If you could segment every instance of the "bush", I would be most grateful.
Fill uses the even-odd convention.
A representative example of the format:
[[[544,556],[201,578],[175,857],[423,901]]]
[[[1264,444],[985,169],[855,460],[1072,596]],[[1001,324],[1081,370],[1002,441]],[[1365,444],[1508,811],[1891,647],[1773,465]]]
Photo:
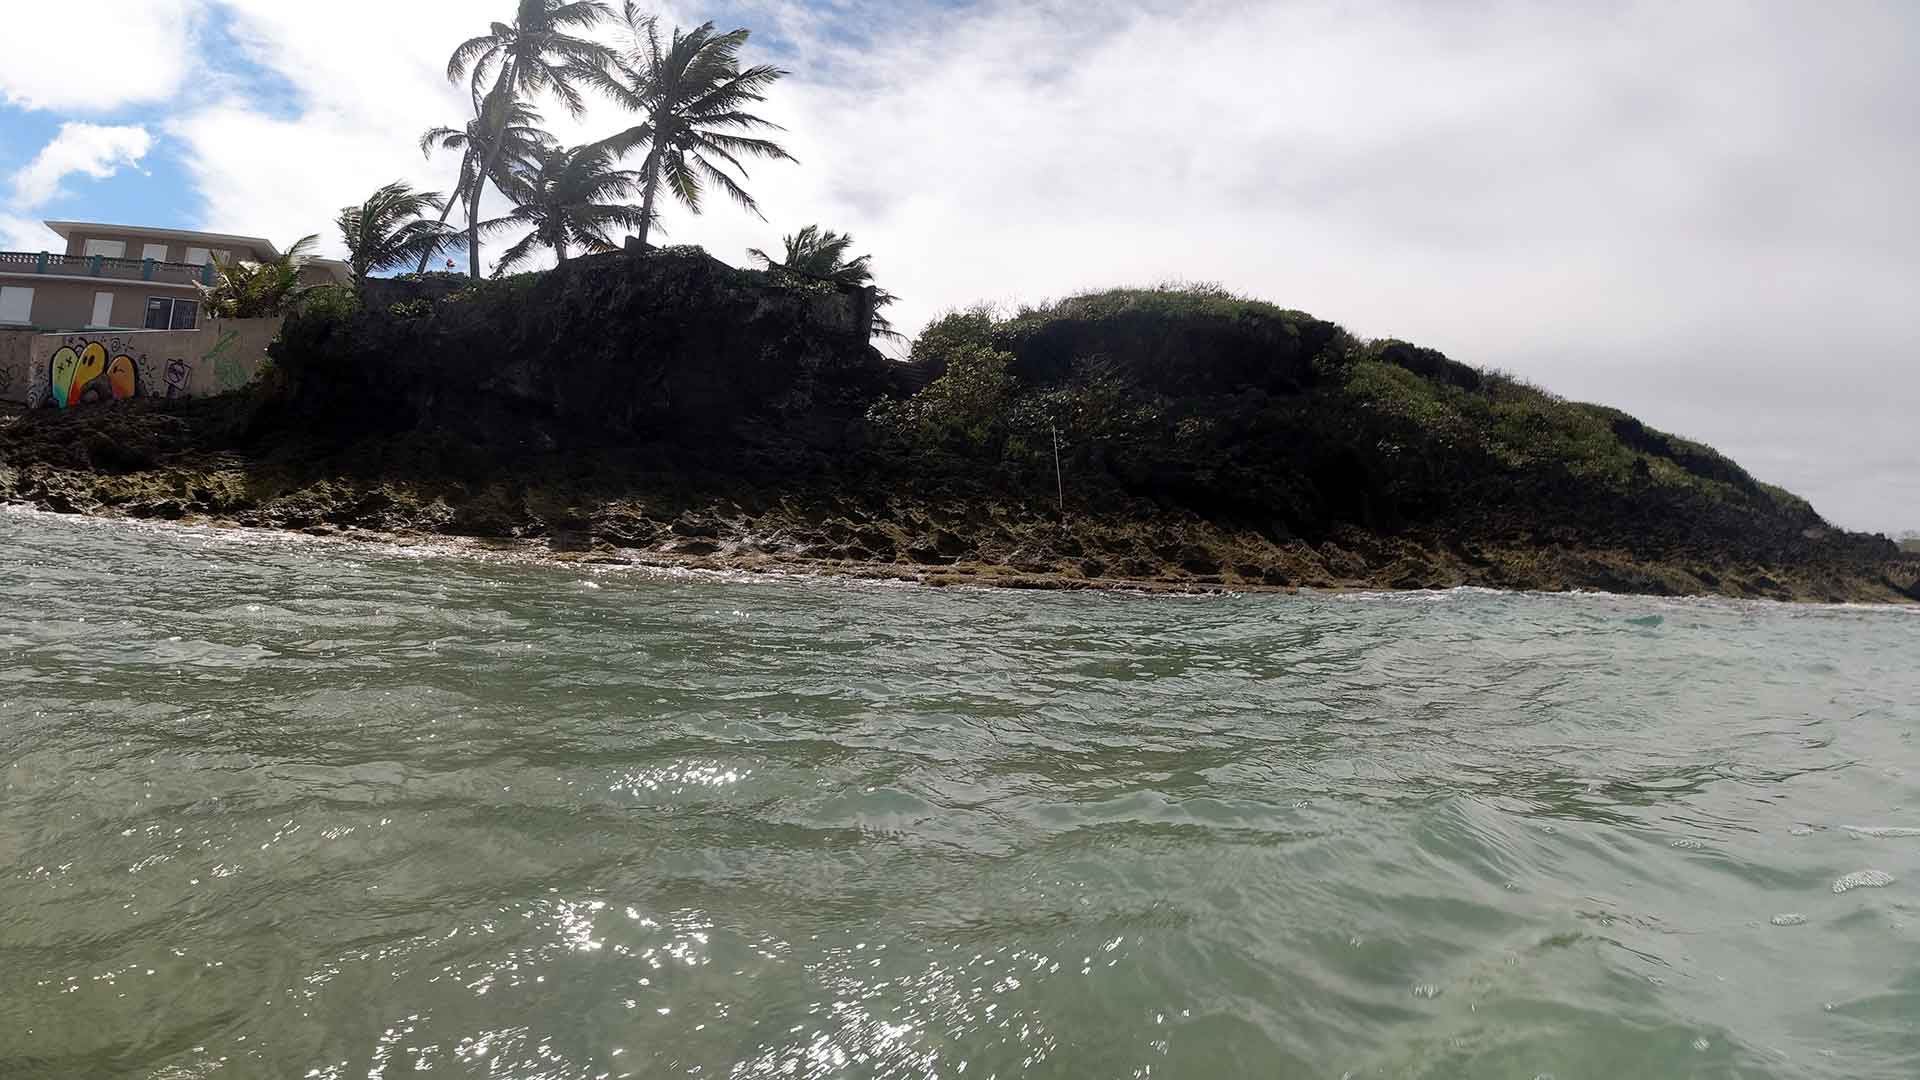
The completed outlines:
[[[923,446],[959,446],[976,450],[1003,445],[1009,429],[1006,424],[1015,384],[1007,369],[1014,358],[1009,354],[972,342],[942,345],[939,360],[945,371],[918,394],[904,402],[881,402],[869,415],[881,428]]]
[[[326,285],[313,288],[304,294],[292,312],[293,317],[318,319],[326,321],[342,321],[357,313],[362,307],[358,294],[350,287],[342,285]]]
[[[395,319],[416,319],[430,317],[434,312],[435,303],[422,297],[413,300],[393,303],[388,306],[388,314]]]

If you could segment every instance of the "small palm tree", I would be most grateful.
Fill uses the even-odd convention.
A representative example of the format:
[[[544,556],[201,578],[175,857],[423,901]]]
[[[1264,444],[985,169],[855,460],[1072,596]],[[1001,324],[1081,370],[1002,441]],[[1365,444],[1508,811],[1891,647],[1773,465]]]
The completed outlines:
[[[517,205],[511,214],[486,224],[488,230],[507,230],[525,226],[531,230],[502,254],[494,273],[502,273],[526,260],[542,247],[553,251],[560,262],[565,262],[576,245],[591,252],[614,250],[618,245],[608,229],[637,227],[643,219],[638,208],[619,200],[634,194],[640,185],[637,171],[615,169],[612,152],[598,144],[569,149],[551,146],[542,151],[536,163],[518,168],[498,178],[506,195]]]
[[[202,288],[203,304],[208,313],[219,318],[260,318],[283,314],[312,288],[299,279],[318,241],[318,234],[302,237],[269,263],[227,259],[216,263],[217,278],[213,285]]]
[[[616,53],[606,45],[578,35],[611,16],[604,0],[519,0],[513,23],[493,22],[488,33],[465,41],[451,54],[446,72],[450,83],[469,76],[474,115],[484,117],[514,101],[526,101],[541,93],[552,93],[576,118],[585,111],[585,100],[577,85],[584,73],[597,70],[613,60]],[[505,141],[491,138],[471,176],[472,194],[458,188],[454,195],[477,207],[480,189],[491,178],[506,150]],[[470,218],[468,232],[470,276],[479,278],[478,222]],[[463,162],[461,180],[468,180],[469,170]]]
[[[750,34],[745,28],[717,34],[711,21],[689,32],[675,30],[670,44],[663,45],[656,16],[640,14],[633,0],[626,0],[622,11],[633,41],[628,51],[599,69],[578,71],[578,75],[642,118],[642,122],[603,141],[617,156],[644,145],[649,149],[641,170],[643,193],[639,238],[644,244],[655,216],[657,190],[662,181],[689,210],[699,213],[703,194],[710,183],[758,216],[758,205],[740,183],[747,176],[741,156],[793,161],[793,156],[775,142],[741,133],[784,129],[745,110],[748,106],[765,100],[764,90],[787,73],[767,64],[741,69],[738,57]]]
[[[480,113],[461,128],[442,126],[429,129],[420,139],[422,154],[430,157],[436,149],[461,151],[461,174],[452,198],[445,202],[439,218],[443,222],[456,201],[465,205],[470,235],[477,231],[478,203],[483,185],[478,182],[480,165],[497,144],[499,149],[493,177],[497,177],[500,169],[520,167],[536,160],[540,151],[554,142],[553,137],[539,126],[542,122],[539,113],[524,103],[501,97],[488,97]],[[427,263],[424,255],[415,272],[424,272]]]
[[[414,264],[417,259],[430,257],[460,245],[460,234],[443,223],[426,218],[428,213],[442,209],[445,204],[439,193],[416,191],[403,181],[395,181],[376,190],[362,205],[344,207],[336,220],[349,254],[348,261],[353,288],[359,293],[371,274]]]
[[[816,225],[807,225],[794,234],[783,237],[783,255],[777,260],[759,248],[749,249],[749,255],[760,262],[776,277],[786,274],[805,280],[823,281],[843,288],[866,288],[873,282],[869,255],[849,256],[853,242],[851,235],[821,229]],[[875,289],[873,330],[876,335],[897,339],[905,339],[878,310],[895,302],[899,297],[883,289]]]

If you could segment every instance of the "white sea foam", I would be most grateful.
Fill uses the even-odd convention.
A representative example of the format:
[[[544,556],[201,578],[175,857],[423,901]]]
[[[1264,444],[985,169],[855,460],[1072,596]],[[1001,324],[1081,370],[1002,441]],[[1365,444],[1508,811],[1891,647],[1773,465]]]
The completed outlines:
[[[1832,892],[1840,894],[1856,888],[1883,888],[1893,883],[1894,877],[1883,871],[1869,869],[1857,871],[1844,875],[1832,884]]]

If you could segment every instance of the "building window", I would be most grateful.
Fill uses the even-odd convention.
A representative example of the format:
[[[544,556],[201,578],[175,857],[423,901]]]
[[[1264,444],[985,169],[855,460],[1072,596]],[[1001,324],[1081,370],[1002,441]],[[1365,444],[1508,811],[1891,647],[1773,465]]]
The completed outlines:
[[[159,262],[166,262],[167,245],[163,243],[148,243],[143,246],[142,258]]]
[[[112,314],[114,295],[110,292],[95,292],[93,299],[93,304],[91,320],[88,324],[88,328],[108,328],[112,326]]]
[[[145,328],[152,330],[165,330],[196,329],[199,303],[193,300],[155,297],[147,301]]]
[[[0,288],[0,323],[14,323],[27,324],[31,323],[31,312],[34,290],[29,287],[20,287],[8,286]]]
[[[121,240],[89,239],[84,242],[83,254],[87,256],[102,256],[112,258],[121,258],[125,256],[126,242]]]
[[[209,260],[209,248],[188,247],[185,253],[184,262],[191,265],[205,265]]]

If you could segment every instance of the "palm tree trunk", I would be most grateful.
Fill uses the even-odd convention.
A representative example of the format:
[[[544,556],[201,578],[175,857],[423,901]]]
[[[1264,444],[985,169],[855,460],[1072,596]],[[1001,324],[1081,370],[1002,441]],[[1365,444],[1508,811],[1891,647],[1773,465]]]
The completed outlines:
[[[652,221],[658,182],[660,159],[658,151],[658,130],[656,126],[656,139],[643,166],[645,181],[642,210],[642,220],[638,237],[641,248],[646,246]]]
[[[455,202],[462,199],[465,186],[467,168],[472,156],[471,146],[463,156],[455,188],[443,204],[437,223],[444,225]],[[415,271],[416,274],[424,273],[431,253],[423,252]]]
[[[469,268],[470,280],[479,281],[478,262],[478,202],[480,194],[480,185],[477,175],[474,187],[468,200],[467,213],[468,220],[467,239],[469,250]]]
[[[501,102],[500,131],[491,133],[484,162],[472,177],[472,191],[468,201],[468,219],[467,239],[469,250],[469,276],[472,281],[479,281],[479,252],[477,230],[478,204],[486,183],[504,148],[507,119],[506,102]],[[500,76],[488,97],[511,94],[516,63],[512,56],[503,64]],[[486,107],[484,101],[478,105],[479,131],[482,136],[489,136],[485,125]],[[447,216],[444,210],[440,220],[443,224]],[[450,197],[448,207],[453,203]]]

